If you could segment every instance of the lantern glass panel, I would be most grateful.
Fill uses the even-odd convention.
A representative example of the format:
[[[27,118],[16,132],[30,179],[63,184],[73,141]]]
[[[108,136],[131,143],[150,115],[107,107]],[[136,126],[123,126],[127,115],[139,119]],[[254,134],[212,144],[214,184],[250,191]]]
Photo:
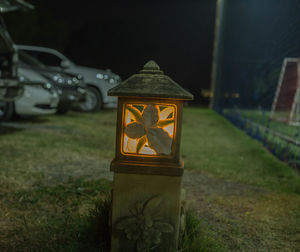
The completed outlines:
[[[121,151],[125,155],[166,156],[172,155],[172,147],[176,132],[176,122],[177,110],[175,105],[161,103],[126,103],[123,112],[124,118],[123,122],[122,143]]]

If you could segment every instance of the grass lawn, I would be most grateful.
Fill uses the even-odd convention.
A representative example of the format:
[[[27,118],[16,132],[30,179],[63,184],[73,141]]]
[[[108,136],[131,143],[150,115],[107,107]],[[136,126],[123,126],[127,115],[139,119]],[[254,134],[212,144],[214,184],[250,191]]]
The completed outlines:
[[[106,244],[98,238],[106,236],[94,216],[100,199],[104,199],[111,188],[111,176],[109,172],[109,164],[114,155],[116,113],[112,109],[93,114],[86,114],[73,112],[62,116],[51,116],[41,117],[34,120],[22,120],[15,122],[22,127],[0,127],[0,251],[99,251],[99,247],[106,252]],[[300,178],[298,173],[275,158],[258,142],[253,140],[214,112],[206,109],[192,108],[184,108],[182,150],[186,170],[184,181],[189,205],[194,208],[199,222],[198,228],[199,240],[189,242],[190,249],[183,251],[204,251],[206,247],[212,251],[226,250],[231,251],[296,251],[300,246]]]
[[[245,131],[254,138],[259,140],[264,143],[267,149],[271,151],[273,155],[287,163],[292,167],[296,169],[300,170],[300,127],[293,125],[288,125],[287,123],[281,122],[274,120],[269,120],[269,112],[262,111],[256,110],[241,110],[237,111],[233,110],[225,110],[224,115],[236,125]]]
[[[292,138],[299,141],[300,139],[300,126],[290,125],[288,123],[277,120],[269,120],[270,115],[270,111],[250,110],[238,110],[239,114],[243,117],[248,119],[251,121],[264,126],[268,126],[271,129],[279,133]],[[233,114],[237,112],[236,111],[230,110],[225,110],[225,113]],[[278,113],[275,114],[275,118],[278,118]],[[283,118],[288,118],[288,115]]]

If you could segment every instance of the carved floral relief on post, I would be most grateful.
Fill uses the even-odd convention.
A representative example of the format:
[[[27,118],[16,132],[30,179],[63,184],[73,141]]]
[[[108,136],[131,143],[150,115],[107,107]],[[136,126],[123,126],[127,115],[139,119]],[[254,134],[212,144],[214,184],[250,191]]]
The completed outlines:
[[[152,249],[158,246],[162,241],[162,233],[171,233],[175,231],[172,225],[168,223],[163,221],[159,213],[160,204],[163,198],[159,197],[153,197],[143,202],[138,202],[133,205],[129,210],[130,212],[130,216],[123,217],[119,218],[116,222],[116,229],[124,231],[127,239],[131,240],[136,242],[136,248],[138,252],[145,251]]]

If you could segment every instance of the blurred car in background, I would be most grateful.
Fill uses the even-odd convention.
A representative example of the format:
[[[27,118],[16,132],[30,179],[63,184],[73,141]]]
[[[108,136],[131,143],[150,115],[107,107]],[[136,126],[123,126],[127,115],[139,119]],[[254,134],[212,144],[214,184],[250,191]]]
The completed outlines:
[[[19,10],[26,11],[34,8],[34,6],[22,0],[0,0],[0,65],[0,121],[9,119],[13,113],[13,105],[12,101],[22,95],[24,91],[23,85],[19,82],[17,74],[17,50],[8,32],[4,21],[1,15],[4,13]]]
[[[3,21],[2,23],[0,17],[0,120],[8,120],[11,116],[13,112],[13,106],[10,102],[19,97],[23,94],[24,89],[22,84],[20,84],[17,75],[17,69],[16,65],[17,59],[17,52],[15,47],[8,33],[5,28]]]
[[[5,101],[10,101],[16,98],[22,94],[23,89],[22,85],[18,81],[16,65],[17,61],[17,53],[16,49],[7,32],[0,23],[0,100]]]
[[[35,46],[17,45],[18,50],[22,52],[29,54],[37,59],[42,63],[47,66],[53,69],[57,69],[64,70],[64,72],[81,74],[84,78],[87,85],[87,99],[85,103],[81,103],[81,110],[89,112],[96,111],[102,108],[116,108],[117,104],[117,98],[115,97],[107,96],[107,91],[111,88],[115,86],[121,81],[120,77],[116,74],[112,73],[111,70],[103,70],[86,67],[77,65],[65,56],[59,52],[53,49],[49,48]]]
[[[7,102],[0,106],[0,121],[7,121],[11,119],[15,115],[25,116],[55,114],[56,112],[59,101],[59,97],[57,93],[53,87],[49,82],[45,82],[42,78],[36,78],[37,81],[30,81],[26,76],[33,76],[35,72],[31,73],[25,70],[25,71],[19,69],[19,81],[23,84],[24,90],[23,95],[14,101]]]
[[[23,88],[21,84],[19,83],[17,75],[17,69],[16,65],[17,61],[17,50],[6,29],[6,28],[4,23],[0,15],[0,101],[11,101],[22,94]],[[1,11],[1,4],[0,9]]]
[[[51,83],[58,94],[60,99],[59,104],[57,110],[58,113],[64,113],[71,109],[79,106],[86,101],[86,84],[85,84],[82,76],[78,75],[74,75],[57,70],[50,69],[37,60],[26,53],[19,50],[19,62],[18,66],[20,71],[27,71],[28,73],[27,78],[32,81],[43,81]]]
[[[59,101],[59,95],[55,90],[50,83],[40,82],[32,82],[27,79],[24,75],[20,75],[20,80],[24,85],[24,94],[18,99],[14,101],[14,113],[21,116],[28,115],[32,116],[33,115],[43,115],[52,114],[56,113],[58,107]]]

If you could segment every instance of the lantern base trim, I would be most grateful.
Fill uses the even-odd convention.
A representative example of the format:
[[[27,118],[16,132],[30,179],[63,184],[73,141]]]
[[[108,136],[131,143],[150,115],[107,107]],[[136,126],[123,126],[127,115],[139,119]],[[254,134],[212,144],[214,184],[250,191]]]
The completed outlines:
[[[182,176],[184,171],[184,163],[182,159],[178,164],[174,164],[152,163],[140,163],[121,161],[113,160],[111,163],[110,170],[114,172],[121,173],[141,174],[152,175],[173,176]]]

